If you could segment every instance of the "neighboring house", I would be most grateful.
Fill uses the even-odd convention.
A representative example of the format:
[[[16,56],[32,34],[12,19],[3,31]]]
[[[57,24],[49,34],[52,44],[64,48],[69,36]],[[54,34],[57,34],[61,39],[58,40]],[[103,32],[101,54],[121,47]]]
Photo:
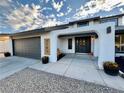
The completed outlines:
[[[26,57],[39,59],[44,56],[46,55],[50,57],[50,61],[52,62],[56,62],[57,60],[57,51],[58,47],[63,53],[84,53],[93,54],[94,57],[98,57],[98,64],[99,68],[102,68],[103,62],[106,61],[114,61],[115,59],[115,55],[118,56],[124,56],[124,14],[119,14],[121,15],[117,15],[108,17],[100,18],[102,17],[97,17],[71,22],[68,24],[52,27],[45,28],[22,32],[8,35],[4,35],[0,36],[0,44],[0,48],[1,52],[5,52],[8,51],[12,53],[13,55]],[[6,37],[6,39],[3,38]]]

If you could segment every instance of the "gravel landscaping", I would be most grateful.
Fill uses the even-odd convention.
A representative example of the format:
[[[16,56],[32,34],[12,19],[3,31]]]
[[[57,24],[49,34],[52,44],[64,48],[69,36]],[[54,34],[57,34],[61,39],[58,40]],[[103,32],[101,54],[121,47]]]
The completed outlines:
[[[123,91],[121,91],[107,87],[100,85],[95,84],[87,82],[74,79],[66,77],[53,74],[48,73],[41,71],[36,70],[28,68],[25,69],[8,77],[2,80],[0,80],[0,93],[124,93]]]

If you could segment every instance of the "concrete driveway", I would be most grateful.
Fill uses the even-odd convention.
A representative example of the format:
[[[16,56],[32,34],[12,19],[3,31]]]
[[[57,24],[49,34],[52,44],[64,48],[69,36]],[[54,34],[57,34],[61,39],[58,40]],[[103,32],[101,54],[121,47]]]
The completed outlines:
[[[55,63],[51,63],[43,65],[44,64],[40,63],[30,66],[31,68],[44,71],[47,72],[57,74],[64,76],[69,77],[80,80],[82,80],[95,83],[98,84],[99,84],[110,87],[117,89],[122,90],[124,91],[124,79],[123,79],[119,76],[110,76],[106,74],[105,74],[103,70],[99,70],[97,64],[97,60],[92,57],[88,55],[80,55],[74,54],[70,54],[68,55],[67,55],[63,58],[57,62]]]
[[[12,74],[21,70],[25,68],[35,64],[41,61],[37,60],[31,59],[26,58],[13,56],[13,57],[4,58],[0,58],[0,80],[8,76],[12,75]]]

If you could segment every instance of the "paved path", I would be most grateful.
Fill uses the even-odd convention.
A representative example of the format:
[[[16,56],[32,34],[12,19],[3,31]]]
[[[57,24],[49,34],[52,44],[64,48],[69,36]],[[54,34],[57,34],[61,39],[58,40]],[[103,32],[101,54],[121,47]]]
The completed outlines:
[[[43,71],[52,73],[68,77],[74,78],[80,80],[84,80],[89,82],[93,82],[94,83],[99,84],[110,87],[122,90],[124,90],[124,79],[118,76],[112,77],[114,76],[110,76],[106,74],[101,70],[99,70],[97,65],[97,61],[91,60],[92,58],[88,56],[84,55],[77,55],[69,54],[71,55],[67,55],[56,63],[51,63],[43,65],[44,64],[40,63],[30,66],[31,68]]]

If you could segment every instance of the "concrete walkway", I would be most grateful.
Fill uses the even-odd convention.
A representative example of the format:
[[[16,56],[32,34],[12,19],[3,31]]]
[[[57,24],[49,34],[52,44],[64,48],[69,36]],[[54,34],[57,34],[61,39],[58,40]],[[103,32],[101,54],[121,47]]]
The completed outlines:
[[[73,78],[81,80],[83,80],[91,82],[98,84],[99,84],[110,87],[121,90],[124,90],[124,79],[120,78],[122,77],[117,76],[113,77],[114,76],[110,76],[106,74],[101,70],[98,69],[97,65],[97,61],[93,60],[95,59],[91,57],[86,55],[80,55],[71,54],[67,55],[56,63],[52,63],[46,64],[39,63],[31,66],[29,67],[31,68],[44,71],[47,72],[48,72],[61,75],[64,76]]]
[[[19,71],[25,68],[37,63],[40,62],[40,61],[32,59],[20,57],[18,57],[12,56],[14,57],[0,58],[0,80],[13,74],[14,73]]]

